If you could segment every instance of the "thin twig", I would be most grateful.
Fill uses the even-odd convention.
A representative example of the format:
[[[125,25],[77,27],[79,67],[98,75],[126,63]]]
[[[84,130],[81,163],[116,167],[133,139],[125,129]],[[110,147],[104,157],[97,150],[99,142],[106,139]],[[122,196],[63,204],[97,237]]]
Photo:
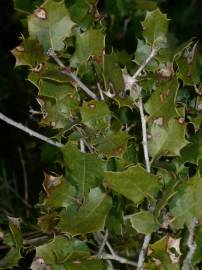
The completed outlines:
[[[96,80],[97,87],[99,91],[100,96],[100,100],[103,101],[105,100],[104,93],[101,87],[98,76],[96,70],[92,57],[91,56],[90,62],[94,76]]]
[[[151,168],[149,159],[148,146],[147,134],[146,125],[146,121],[144,113],[143,103],[141,95],[141,93],[138,100],[138,105],[140,113],[141,120],[142,132],[142,141],[144,156],[145,161],[146,169],[148,173],[151,173]]]
[[[99,233],[97,233],[98,238],[102,238],[102,242],[103,248],[101,249],[104,249],[105,244],[109,250],[111,254],[102,254],[100,257],[103,259],[108,260],[112,260],[117,261],[122,264],[126,264],[131,265],[136,267],[137,265],[137,263],[126,258],[118,255],[116,253],[107,239],[108,234],[106,235],[107,234],[103,235],[100,231]]]
[[[36,138],[40,139],[40,140],[57,147],[61,147],[64,146],[60,143],[56,141],[54,141],[47,137],[27,127],[22,124],[15,121],[5,115],[1,113],[0,114],[0,119],[10,125],[15,127]]]
[[[151,234],[146,234],[148,235],[145,235],[142,247],[139,255],[137,267],[137,270],[142,270],[143,268],[144,263],[146,254],[148,249],[149,244],[151,239]]]
[[[156,55],[157,49],[158,48],[152,48],[151,52],[147,59],[145,61],[138,69],[135,73],[132,78],[134,82],[135,82],[137,78],[148,64],[154,57]]]
[[[100,257],[105,260],[112,260],[117,261],[122,264],[126,264],[131,265],[137,267],[137,263],[134,262],[123,257],[117,255],[105,254]]]
[[[101,244],[99,250],[97,254],[97,257],[100,258],[102,254],[106,244],[108,237],[108,230],[106,230],[106,231]]]
[[[189,270],[190,268],[192,259],[197,246],[195,241],[194,240],[194,236],[195,228],[197,224],[197,219],[195,218],[193,218],[191,222],[189,230],[189,234],[187,242],[187,247],[188,245],[189,250],[186,257],[185,258],[183,262],[182,270]]]
[[[145,61],[138,69],[132,77],[130,82],[131,88],[131,90],[134,85],[138,94],[138,106],[140,113],[142,132],[142,141],[144,156],[146,169],[148,173],[151,173],[151,167],[149,159],[148,145],[147,136],[147,130],[146,121],[144,113],[144,108],[141,94],[142,90],[140,86],[137,81],[138,77],[147,65],[153,58],[156,54],[157,50],[156,48],[152,48],[150,55],[148,57]],[[144,266],[144,263],[148,248],[151,238],[151,234],[147,234],[144,238],[143,244],[139,255],[137,266],[137,270],[142,270]]]
[[[48,50],[48,55],[53,58],[53,60],[57,63],[61,70],[61,72],[67,76],[77,84],[85,93],[93,99],[97,100],[98,99],[96,95],[81,81],[78,77],[67,68],[57,56],[55,52],[51,49]]]

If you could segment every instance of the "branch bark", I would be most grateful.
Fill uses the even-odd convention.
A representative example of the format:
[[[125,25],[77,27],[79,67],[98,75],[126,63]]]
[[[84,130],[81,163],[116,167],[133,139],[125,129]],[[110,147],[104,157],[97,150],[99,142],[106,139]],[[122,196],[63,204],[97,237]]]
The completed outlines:
[[[144,113],[144,108],[141,94],[142,90],[140,86],[137,81],[138,77],[147,65],[153,58],[156,54],[157,50],[156,48],[152,48],[150,55],[148,57],[142,65],[140,66],[130,80],[131,90],[134,85],[138,94],[138,106],[140,114],[142,131],[142,142],[144,154],[145,163],[146,169],[148,173],[151,173],[151,167],[149,159],[148,145],[147,134],[147,130],[146,121]],[[137,266],[137,270],[142,270],[144,266],[144,263],[148,248],[151,238],[151,234],[147,234],[144,238],[143,244],[139,255]]]
[[[187,241],[187,245],[189,249],[189,250],[186,257],[185,258],[183,262],[182,270],[189,270],[190,268],[192,259],[197,246],[194,240],[194,236],[195,228],[197,224],[197,219],[195,218],[193,218],[191,224],[190,224],[188,240]]]
[[[1,113],[0,114],[0,119],[8,124],[17,128],[23,131],[31,136],[32,136],[39,139],[40,140],[45,142],[56,147],[61,147],[64,146],[60,143],[56,141],[54,141],[47,137],[27,127],[22,124],[15,121],[5,115]]]
[[[62,73],[64,74],[77,84],[87,95],[93,99],[98,100],[97,96],[81,81],[78,77],[67,68],[57,56],[55,52],[51,49],[49,49],[48,54],[58,65],[60,68]]]

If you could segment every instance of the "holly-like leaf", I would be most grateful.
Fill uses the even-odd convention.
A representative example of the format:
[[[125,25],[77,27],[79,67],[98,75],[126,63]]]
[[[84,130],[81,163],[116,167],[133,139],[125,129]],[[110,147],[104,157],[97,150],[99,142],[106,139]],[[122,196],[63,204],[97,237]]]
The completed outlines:
[[[164,14],[158,9],[155,10],[150,12],[149,10],[148,13],[147,11],[145,20],[142,22],[143,30],[143,36],[145,40],[148,44],[153,46],[164,47],[167,41],[168,21],[167,16]]]
[[[47,0],[43,5],[35,10],[32,15],[28,16],[28,30],[31,38],[38,39],[40,43],[43,47],[46,52],[50,47],[54,50],[58,51],[64,48],[64,42],[63,42],[65,38],[70,36],[72,28],[74,24],[71,20],[67,10],[64,3],[64,0],[57,2],[53,0]]]
[[[155,175],[149,174],[148,174],[144,168],[138,165],[137,166],[133,166],[128,168],[126,171],[118,172],[112,172],[106,171],[105,174],[105,182],[108,187],[114,191],[133,201],[135,204],[139,204],[144,198],[150,198],[154,199],[159,190],[159,186],[158,179]]]
[[[198,164],[200,159],[202,159],[202,127],[190,140],[190,144],[189,144],[182,149],[181,154],[182,158],[182,162],[188,162],[196,164]]]
[[[76,145],[74,143],[70,142],[64,146],[62,150],[63,152],[64,157],[64,161],[68,173],[67,177],[70,178],[79,191],[80,196],[86,196],[91,188],[98,186],[101,182],[103,178],[105,164],[94,152],[93,154],[89,153],[84,153],[80,152]]]
[[[64,237],[60,236],[56,236],[54,239],[49,242],[37,247],[36,249],[36,253],[35,258],[32,264],[33,265],[37,259],[37,258],[41,258],[45,265],[50,266],[54,269],[66,269],[65,266],[67,263],[76,260],[83,259],[89,256],[90,255],[89,250],[87,246],[84,242],[77,239],[68,239]],[[34,269],[33,267],[31,268]]]
[[[99,231],[104,229],[105,221],[108,213],[112,205],[112,201],[110,197],[104,193],[101,192],[100,188],[91,189],[84,203],[77,212],[69,210],[69,209],[62,211],[60,215],[60,221],[57,227],[64,232],[67,232],[74,236],[75,235],[84,234]]]
[[[37,68],[38,65],[43,63],[45,61],[46,57],[44,53],[43,48],[39,42],[35,39],[24,39],[21,44],[14,49],[12,50],[12,54],[15,56],[16,60],[16,66],[27,65],[33,68]]]
[[[60,176],[56,176],[45,174],[45,178],[43,184],[43,186],[46,192],[47,196],[45,199],[44,204],[47,206],[55,207],[56,208],[61,207],[65,207],[66,208],[72,204],[76,199],[74,198],[76,194],[75,188],[65,179]]]
[[[154,120],[153,124],[151,128],[151,138],[149,141],[149,153],[152,158],[155,159],[161,156],[180,156],[180,151],[184,146],[188,144],[188,143],[185,139],[185,134],[186,126],[183,124],[178,123],[178,121],[174,119],[170,119],[168,123],[168,128],[160,127]]]
[[[176,108],[176,97],[179,85],[176,77],[174,77],[169,81],[168,81],[161,83],[158,87],[152,94],[148,101],[146,102],[145,107],[146,110],[152,119],[161,119],[161,126],[167,126],[169,120],[177,115]]]
[[[12,246],[10,246],[10,250],[7,253],[0,261],[0,269],[12,268],[13,267],[18,265],[18,262],[21,258],[21,250],[23,243],[22,235],[21,233],[20,226],[21,220],[18,218],[9,217],[9,227],[12,237]]]
[[[103,75],[105,84],[105,88],[109,90],[113,93],[113,92],[116,93],[122,92],[125,88],[124,82],[121,69],[119,65],[118,59],[116,54],[113,51],[112,54],[107,55],[106,53],[104,56],[103,71]]]
[[[178,191],[171,201],[169,205],[170,205],[170,211],[173,217],[172,222],[173,226],[177,228],[182,228],[184,224],[185,224],[189,225],[191,221],[194,217],[198,218],[202,218],[202,210],[201,206],[202,202],[202,195],[201,197],[202,189],[202,179],[196,176],[191,179],[190,179],[185,183],[182,184],[178,189]]]
[[[199,61],[199,54],[197,48],[197,43],[193,44],[193,43],[188,47],[186,46],[182,52],[180,57],[176,59],[177,64],[179,68],[178,75],[178,77],[182,80],[184,85],[195,85],[199,83],[200,81]]]
[[[138,233],[147,234],[149,234],[156,231],[159,227],[159,225],[157,221],[155,221],[153,214],[147,211],[141,211],[133,215],[132,216],[130,219],[132,226]]]
[[[108,128],[109,128],[111,116],[111,113],[106,103],[93,100],[92,101],[86,102],[84,102],[81,108],[81,115],[83,124],[92,129],[95,129],[96,132],[103,132]]]
[[[125,132],[119,131],[119,132],[107,134],[106,136],[97,140],[96,139],[97,147],[97,151],[108,158],[108,159],[112,157],[119,157],[121,158],[126,151],[127,149],[127,145],[129,137],[129,135]]]
[[[102,61],[102,57],[104,46],[105,48],[104,39],[104,34],[102,29],[90,29],[83,33],[78,33],[76,36],[76,46],[75,51],[71,59],[70,60],[70,65],[73,67],[79,67],[83,65],[86,65],[88,61],[90,56],[93,57],[94,61],[98,62]]]
[[[139,65],[140,65],[145,62],[145,61],[149,56],[151,53],[151,46],[147,44],[142,40],[137,39],[139,40],[138,41],[137,48],[135,53],[135,57],[134,61]],[[150,71],[154,71],[158,69],[159,63],[154,59],[152,59],[145,68]]]

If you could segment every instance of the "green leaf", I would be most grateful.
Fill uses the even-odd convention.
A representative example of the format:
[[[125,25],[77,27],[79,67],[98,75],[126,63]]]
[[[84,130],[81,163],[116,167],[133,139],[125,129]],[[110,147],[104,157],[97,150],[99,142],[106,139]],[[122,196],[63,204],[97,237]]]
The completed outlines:
[[[120,172],[105,172],[105,182],[109,188],[118,193],[133,201],[135,204],[139,204],[144,198],[150,198],[154,199],[154,198],[157,194],[159,190],[159,186],[158,179],[155,175],[151,174],[148,174],[145,169],[138,165],[137,166],[133,166],[128,168],[126,171]]]
[[[112,53],[108,55],[106,53],[104,56],[103,71],[103,75],[105,84],[105,88],[112,91],[112,92],[114,91],[116,93],[122,92],[125,88],[124,82],[121,69],[119,65],[118,59],[116,53],[112,52]]]
[[[169,81],[168,81],[161,83],[158,87],[152,94],[148,101],[147,101],[145,105],[145,109],[152,119],[158,118],[161,119],[161,122],[163,126],[167,126],[169,120],[177,115],[176,110],[176,97],[179,85],[176,77],[174,77]]]
[[[54,176],[46,174],[45,173],[45,178],[43,184],[44,189],[45,189],[47,196],[45,199],[44,204],[47,206],[55,207],[55,208],[59,207],[63,207],[67,208],[69,206],[74,202],[75,202],[75,198],[74,197],[76,194],[75,188],[66,180],[60,176]]]
[[[107,134],[106,136],[97,140],[96,139],[97,147],[97,151],[107,157],[108,159],[112,157],[119,157],[121,158],[126,151],[127,149],[127,145],[129,137],[129,135],[125,132],[119,131],[119,132]]]
[[[192,44],[188,47],[186,46],[182,52],[180,57],[176,59],[177,64],[179,68],[178,75],[178,77],[182,80],[184,85],[195,85],[199,83],[200,81],[199,59],[199,54],[197,48],[197,43],[194,44],[192,41]]]
[[[92,56],[94,60],[98,63],[102,62],[102,58],[103,50],[105,46],[104,41],[104,34],[102,29],[90,29],[83,33],[78,33],[76,36],[76,46],[75,51],[71,59],[70,60],[70,65],[73,67],[79,67],[83,65],[87,65],[88,60],[90,56]]]
[[[95,129],[96,131],[103,132],[108,128],[109,128],[111,117],[111,113],[106,103],[98,101],[92,100],[93,101],[85,102],[85,100],[81,108],[81,115],[83,124],[92,129]]]
[[[102,192],[99,188],[91,189],[85,202],[76,213],[68,209],[61,212],[60,217],[60,221],[58,225],[58,229],[62,230],[63,232],[67,232],[74,236],[76,235],[99,231],[104,229],[106,217],[112,205],[112,201],[110,197]]]
[[[160,47],[164,47],[166,42],[167,42],[168,20],[166,15],[162,13],[161,12],[159,9],[154,10],[156,11],[149,11],[146,13],[146,17],[144,21],[142,22],[143,30],[143,36],[147,44],[148,43],[150,45]]]
[[[71,142],[70,142],[64,146],[62,150],[64,157],[64,162],[68,173],[67,177],[71,179],[73,183],[77,188],[79,191],[81,197],[86,196],[91,188],[93,188],[101,184],[102,178],[103,180],[105,162],[100,159],[95,153],[91,154],[92,153],[84,153],[80,152],[75,144]]]
[[[68,265],[68,270],[96,270],[94,269],[98,270],[102,270],[106,269],[102,261],[96,260],[87,260],[89,261],[85,260],[87,261],[82,261],[76,262],[69,264]]]
[[[20,253],[20,250],[16,248],[12,247],[8,252],[0,261],[0,269],[4,269],[11,268],[15,266],[18,266],[18,262],[22,257]]]
[[[64,42],[63,42],[65,38],[70,36],[72,28],[74,25],[70,18],[67,10],[65,6],[64,1],[56,2],[53,0],[47,0],[42,6],[35,10],[33,14],[28,17],[28,27],[29,33],[31,38],[35,39],[37,38],[46,52],[50,47],[54,50],[58,51],[64,48]]]
[[[200,224],[198,227],[197,225],[194,235],[194,237],[196,245],[196,249],[194,254],[192,260],[193,265],[200,263],[202,260],[202,227]]]
[[[43,114],[43,118],[42,119],[41,124],[51,126],[56,129],[63,128],[67,125],[67,120],[77,115],[79,107],[79,98],[77,93],[75,89],[70,84],[64,83],[58,83],[48,80],[40,80],[37,85],[39,89],[39,96],[38,101],[41,106],[41,110]]]
[[[61,266],[61,267],[68,262],[85,258],[89,256],[90,254],[89,250],[87,246],[84,242],[77,239],[69,239],[62,236],[56,236],[54,239],[49,242],[37,247],[36,249],[36,253],[35,257],[42,258],[45,262],[46,265],[50,265],[53,269],[57,269],[56,266]]]
[[[190,139],[190,143],[181,150],[182,162],[188,162],[196,164],[199,164],[199,160],[202,159],[202,128],[200,128],[200,130]]]
[[[39,40],[31,39],[24,39],[22,43],[19,46],[12,50],[12,54],[15,56],[16,60],[16,66],[27,65],[33,68],[37,68],[38,65],[43,63],[45,61],[46,57],[44,53],[43,48],[38,41]]]
[[[15,10],[21,13],[24,13],[26,15],[31,13],[29,12],[32,12],[34,10],[35,6],[32,0],[22,0],[24,1],[19,0],[15,0],[13,1]]]
[[[135,53],[135,57],[134,61],[139,65],[142,65],[149,56],[151,53],[151,46],[147,44],[142,40],[137,39],[139,40],[138,41],[137,48]],[[152,59],[145,68],[146,70],[153,71],[157,70],[159,63],[154,59]]]
[[[180,156],[180,151],[184,146],[188,144],[188,143],[185,139],[185,134],[186,126],[183,124],[178,123],[178,121],[174,119],[170,119],[168,123],[168,128],[161,127],[154,121],[150,131],[151,137],[149,141],[149,153],[152,158],[155,159],[159,158],[161,156]]]
[[[178,186],[178,191],[169,204],[170,210],[171,215],[173,216],[172,223],[175,228],[182,228],[185,223],[188,225],[194,217],[199,218],[197,219],[202,218],[202,207],[201,209],[202,201],[202,179],[199,177],[195,176],[184,183],[179,187]]]
[[[150,234],[155,231],[158,230],[159,226],[158,222],[156,222],[154,217],[153,214],[147,211],[141,211],[133,215],[132,216],[130,219],[132,226],[138,233],[146,234]]]
[[[7,253],[0,261],[0,269],[12,268],[13,267],[18,265],[18,261],[20,260],[22,256],[20,251],[22,247],[23,243],[22,234],[20,229],[20,225],[21,221],[19,218],[8,217],[9,221],[9,228],[12,236],[12,240],[13,244],[10,248],[10,249]]]

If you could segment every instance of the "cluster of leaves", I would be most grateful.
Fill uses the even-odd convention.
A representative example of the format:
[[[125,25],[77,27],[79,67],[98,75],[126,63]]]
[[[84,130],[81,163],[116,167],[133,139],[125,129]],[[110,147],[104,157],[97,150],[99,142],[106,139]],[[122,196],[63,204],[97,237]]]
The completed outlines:
[[[185,229],[195,217],[199,221],[195,233],[197,247],[192,260],[193,267],[202,261],[201,248],[201,239],[202,229],[200,222],[202,215],[202,184],[201,173],[202,141],[201,137],[202,107],[199,54],[196,40],[190,40],[179,46],[168,32],[168,18],[157,7],[155,2],[145,0],[127,1],[128,13],[136,18],[142,18],[142,32],[137,37],[137,46],[132,54],[112,47],[113,16],[108,15],[111,20],[110,24],[103,14],[98,13],[97,0],[75,1],[53,0],[32,2],[15,0],[15,7],[21,14],[23,23],[26,30],[21,39],[21,44],[12,51],[16,59],[16,67],[26,65],[30,71],[27,79],[38,89],[37,100],[40,106],[41,119],[39,125],[49,127],[53,138],[65,145],[59,149],[51,148],[43,152],[43,158],[54,162],[61,170],[53,172],[46,173],[38,206],[41,214],[37,221],[41,231],[48,235],[54,233],[54,238],[40,245],[35,246],[36,254],[32,264],[32,270],[41,269],[100,269],[131,269],[135,266],[120,266],[119,261],[109,265],[97,256],[102,240],[96,235],[101,231],[107,231],[109,240],[116,253],[137,262],[144,236],[152,233],[152,239],[145,263],[145,269],[180,269],[183,259],[186,255],[186,243],[187,235]],[[142,89],[142,95],[147,123],[148,148],[152,173],[146,172],[142,143],[141,121],[138,104],[139,97],[136,87],[130,85],[131,77],[148,58],[155,47],[157,53],[146,66],[138,78],[139,85]],[[11,236],[4,238],[10,249],[0,263],[0,269],[16,267],[24,248],[18,220],[10,218]],[[92,99],[81,89],[80,85],[66,74],[73,74],[83,82],[94,94],[96,98]],[[55,51],[66,67],[62,69],[47,53],[50,48]],[[116,7],[124,11],[124,1],[117,1]],[[156,206],[153,212],[148,210],[150,205]]]

